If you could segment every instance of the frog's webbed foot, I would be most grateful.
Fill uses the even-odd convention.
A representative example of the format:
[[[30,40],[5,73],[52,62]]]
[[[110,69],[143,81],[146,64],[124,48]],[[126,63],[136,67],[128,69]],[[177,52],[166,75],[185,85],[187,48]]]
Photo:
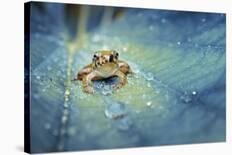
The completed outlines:
[[[87,93],[92,94],[94,93],[94,91],[93,87],[89,86],[85,86],[87,87],[83,87],[83,91]]]
[[[96,76],[95,72],[91,72],[91,73],[83,77],[82,81],[83,91],[87,93],[93,94],[94,92],[94,91],[93,87],[90,86],[91,82],[92,79]]]
[[[127,78],[125,74],[119,70],[115,73],[116,74],[114,75],[119,77],[119,83],[113,86],[114,89],[118,89],[122,87],[126,84],[127,80]]]

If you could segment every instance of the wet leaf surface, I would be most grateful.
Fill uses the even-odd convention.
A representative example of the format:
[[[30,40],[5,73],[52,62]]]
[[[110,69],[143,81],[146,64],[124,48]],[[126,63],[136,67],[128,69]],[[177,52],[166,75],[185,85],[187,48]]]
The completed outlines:
[[[129,147],[211,142],[225,141],[225,40],[225,16],[221,14],[215,14],[151,10],[145,10],[127,9],[120,18],[89,31],[84,41],[84,46],[75,50],[71,72],[71,77],[75,77],[76,73],[85,65],[91,62],[93,51],[101,49],[114,49],[120,52],[120,59],[129,63],[135,74],[129,75],[127,85],[117,91],[112,91],[111,86],[117,82],[117,78],[104,81],[94,82],[95,94],[91,95],[83,93],[80,82],[71,82],[70,91],[65,91],[67,79],[68,52],[61,34],[65,29],[62,4],[48,4],[45,12],[41,13],[38,8],[32,6],[30,47],[31,57],[31,142],[32,152],[70,151],[79,150],[120,148]],[[70,95],[69,101],[65,102],[64,95]]]

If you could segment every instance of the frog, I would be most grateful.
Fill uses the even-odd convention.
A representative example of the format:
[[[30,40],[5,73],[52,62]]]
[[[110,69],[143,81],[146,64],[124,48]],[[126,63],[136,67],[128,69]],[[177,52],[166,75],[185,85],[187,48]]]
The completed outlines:
[[[94,52],[91,63],[83,67],[77,74],[74,80],[78,80],[82,82],[82,88],[83,92],[91,94],[94,94],[94,88],[91,86],[93,81],[100,80],[108,79],[113,77],[117,77],[119,78],[119,82],[117,84],[113,85],[113,89],[115,90],[123,87],[127,82],[127,75],[131,73],[132,74],[133,73],[128,63],[122,60],[119,60],[119,54],[120,53],[115,50],[100,50]]]

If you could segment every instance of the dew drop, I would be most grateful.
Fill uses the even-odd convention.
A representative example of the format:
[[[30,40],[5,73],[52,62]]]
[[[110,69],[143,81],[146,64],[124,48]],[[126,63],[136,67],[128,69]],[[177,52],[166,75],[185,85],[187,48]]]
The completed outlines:
[[[68,108],[68,103],[64,103],[64,107],[67,108]],[[65,98],[65,101],[69,99],[67,98]]]
[[[145,78],[149,81],[154,80],[153,74],[150,72],[146,74],[145,73]]]
[[[142,97],[144,100],[146,98],[146,94],[143,94]]]
[[[158,94],[161,92],[158,90],[156,90],[155,93]]]
[[[122,103],[118,103],[118,102],[116,103],[112,103],[108,105],[107,106],[105,110],[105,115],[107,118],[114,119],[123,118],[126,114],[125,105]]]
[[[102,90],[102,94],[106,96],[109,95],[113,94],[112,93],[112,91],[108,90]]]
[[[93,42],[99,42],[101,39],[99,35],[94,35],[92,39]]]
[[[44,127],[47,131],[48,130],[51,128],[51,124],[49,123],[45,123]]]
[[[58,130],[55,130],[51,133],[55,136],[58,136]]]
[[[65,93],[65,95],[68,95],[66,96],[70,95],[70,91],[68,90],[66,90]]]
[[[194,91],[193,90],[192,95],[196,95],[197,93],[198,92]]]
[[[36,99],[39,99],[40,97],[40,95],[39,94],[35,94],[32,96]]]
[[[141,12],[137,14],[138,17],[142,17],[143,15]]]
[[[108,50],[110,48],[106,45],[103,45],[102,49],[104,50]]]
[[[151,100],[150,102],[149,100],[146,104],[147,106],[151,106],[152,104]]]
[[[186,103],[192,102],[190,101],[192,100],[190,96],[186,94],[183,95],[179,98],[184,101]]]
[[[135,112],[136,114],[140,114],[142,112],[140,110],[136,110]]]
[[[66,115],[68,115],[69,111],[68,113],[68,109],[64,109],[64,110],[63,114]]]
[[[62,118],[62,122],[63,124],[67,122],[68,118],[65,114]]]
[[[128,50],[127,47],[123,47],[123,51],[126,52]]]
[[[166,19],[164,18],[162,18],[161,21],[163,24],[166,23]]]
[[[149,28],[150,31],[153,31],[154,30],[154,26],[150,25]]]
[[[187,41],[190,42],[193,40],[190,38],[188,38]]]
[[[47,69],[49,71],[52,69],[51,66],[48,66]]]
[[[69,134],[67,135],[74,136],[76,133],[76,129],[74,127],[70,127],[67,132]]]
[[[36,76],[36,79],[40,80],[40,76]]]
[[[127,117],[116,121],[115,123],[117,124],[117,128],[120,130],[125,131],[130,129],[132,125],[132,121],[128,118]]]

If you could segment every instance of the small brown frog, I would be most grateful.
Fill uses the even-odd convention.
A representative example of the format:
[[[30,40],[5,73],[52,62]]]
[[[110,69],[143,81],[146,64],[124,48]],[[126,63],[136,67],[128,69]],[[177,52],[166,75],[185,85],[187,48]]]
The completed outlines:
[[[79,80],[82,81],[83,91],[87,93],[94,93],[94,89],[89,85],[91,85],[91,81],[105,79],[113,77],[119,77],[119,83],[113,86],[114,90],[120,88],[125,85],[127,81],[127,77],[125,76],[129,73],[133,73],[132,72],[129,65],[125,62],[121,60],[118,60],[119,56],[119,53],[114,50],[101,50],[96,52],[93,56],[92,63],[91,63],[84,67],[79,71],[75,80]]]

